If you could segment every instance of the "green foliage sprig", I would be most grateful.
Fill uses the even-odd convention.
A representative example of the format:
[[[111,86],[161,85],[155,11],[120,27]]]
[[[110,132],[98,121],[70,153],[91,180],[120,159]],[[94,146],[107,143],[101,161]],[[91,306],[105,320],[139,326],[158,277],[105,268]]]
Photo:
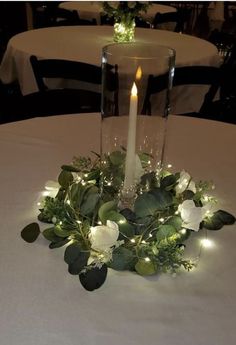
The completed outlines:
[[[143,169],[137,181],[136,196],[133,209],[123,208],[120,202],[120,193],[124,178],[125,152],[115,151],[101,159],[97,153],[95,161],[85,157],[74,158],[72,165],[63,165],[58,180],[58,187],[51,183],[47,184],[47,195],[41,203],[38,219],[51,225],[42,231],[42,235],[50,242],[50,249],[66,246],[64,257],[70,274],[79,276],[80,282],[85,289],[91,291],[100,287],[106,279],[108,268],[134,271],[141,275],[151,275],[163,272],[177,273],[181,267],[190,271],[196,263],[184,257],[186,242],[194,231],[200,231],[204,228],[211,230],[219,230],[225,225],[229,225],[235,223],[235,217],[222,210],[214,211],[216,200],[209,194],[212,189],[212,184],[205,182],[194,183],[190,175],[184,171],[177,173],[172,173],[164,168],[153,172],[148,170],[150,156],[142,153],[139,157]],[[38,223],[31,223],[22,230],[21,235],[24,240],[30,243],[35,241],[41,232]]]
[[[103,2],[103,12],[109,17],[113,17],[116,21],[119,20],[124,20],[133,19],[136,17],[140,17],[142,11],[143,12],[147,12],[148,7],[151,5],[151,2],[131,1],[121,1],[112,4],[112,2]]]

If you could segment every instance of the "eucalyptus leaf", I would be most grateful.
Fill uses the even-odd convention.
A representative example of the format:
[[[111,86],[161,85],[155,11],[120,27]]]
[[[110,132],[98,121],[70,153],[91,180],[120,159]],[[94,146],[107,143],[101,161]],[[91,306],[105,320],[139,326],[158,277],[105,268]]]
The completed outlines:
[[[64,238],[70,236],[73,232],[74,231],[62,229],[61,226],[55,226],[54,228],[54,232],[56,236]]]
[[[137,259],[132,252],[132,251],[126,248],[122,247],[119,247],[113,250],[112,260],[108,264],[110,268],[117,270],[130,270],[134,269],[134,266],[137,260]]]
[[[55,242],[51,242],[49,246],[50,249],[54,249],[59,248],[65,245],[69,242],[70,242],[70,240],[66,238],[65,239],[61,239],[61,241]]]
[[[158,268],[156,263],[151,261],[145,261],[145,259],[141,259],[136,263],[135,268],[136,272],[141,275],[144,276],[154,275],[158,270]]]
[[[40,233],[40,229],[38,224],[34,222],[30,224],[25,227],[24,228],[21,232],[21,236],[25,241],[29,243],[33,243],[38,237]]]
[[[123,152],[119,151],[116,151],[112,152],[109,156],[109,158],[112,164],[116,166],[119,166],[123,164],[124,163],[125,155]]]
[[[160,241],[173,235],[177,232],[176,231],[174,227],[175,226],[169,225],[161,225],[161,227],[160,225],[156,234],[156,237],[157,241]]]
[[[171,206],[173,202],[173,198],[171,193],[163,189],[159,188],[154,188],[148,193],[154,196],[156,201],[156,206],[157,210],[161,210],[161,211],[166,209],[167,207]]]
[[[62,238],[56,235],[54,231],[55,229],[55,227],[51,227],[46,229],[45,229],[42,234],[43,234],[44,238],[46,238],[48,241],[53,242],[59,242],[63,239]]]
[[[99,196],[100,197],[98,193],[94,193],[96,194],[89,194],[85,201],[83,202],[81,206],[80,211],[83,216],[87,216],[92,214],[93,213],[96,206],[99,200]]]
[[[222,210],[217,210],[219,211],[215,212],[214,216],[216,216],[221,220],[224,225],[230,225],[234,224],[236,219],[235,218],[234,216],[227,212]]]
[[[64,255],[64,261],[68,264],[70,264],[77,260],[80,255],[81,251],[81,247],[79,243],[77,242],[75,243],[73,243],[66,248]]]
[[[162,179],[161,179],[160,183],[160,187],[163,189],[169,190],[169,189],[173,188],[173,186],[177,183],[177,179],[178,180],[176,176],[171,174],[166,176]]]
[[[61,186],[61,187],[65,189],[69,187],[69,186],[73,181],[73,176],[71,172],[64,170],[62,170],[58,178],[58,181]]]
[[[62,165],[61,168],[62,170],[70,172],[80,172],[80,169],[77,168],[73,166],[69,165]]]
[[[69,263],[68,268],[68,270],[70,274],[75,275],[80,274],[80,273],[84,268],[87,264],[89,256],[90,256],[90,252],[80,251],[77,257],[73,262]]]
[[[79,278],[82,285],[86,290],[91,291],[92,291],[101,287],[105,281],[107,276],[107,268],[106,264],[103,264],[101,268],[95,267],[90,266],[85,272],[79,274]]]
[[[107,216],[108,213],[113,210],[117,210],[117,202],[112,200],[113,201],[109,201],[105,203],[100,207],[98,212],[99,218],[103,224],[105,224],[107,219],[108,219]]]
[[[157,182],[156,176],[155,172],[152,172],[144,174],[141,178],[141,184],[145,186],[147,185],[155,187]]]
[[[139,195],[135,201],[134,206],[134,212],[136,213],[137,217],[142,218],[147,216],[154,215],[154,214],[157,209],[157,205],[156,198],[152,195],[148,193],[144,193],[140,195]]]
[[[174,230],[178,231],[182,229],[182,220],[180,216],[173,216],[169,218],[164,224],[165,225],[171,225],[176,229]]]
[[[203,223],[203,227],[209,230],[220,230],[223,226],[224,225],[220,218],[220,217],[213,215],[212,217],[204,220]]]

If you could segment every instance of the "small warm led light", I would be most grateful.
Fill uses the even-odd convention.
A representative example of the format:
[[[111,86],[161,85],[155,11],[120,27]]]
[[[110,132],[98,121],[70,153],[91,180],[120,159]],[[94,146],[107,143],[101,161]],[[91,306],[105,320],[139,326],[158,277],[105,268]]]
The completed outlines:
[[[212,248],[214,245],[213,241],[212,241],[208,239],[203,239],[202,238],[201,243],[204,248]]]
[[[37,205],[40,206],[42,204],[39,202],[37,202]]]
[[[168,168],[172,168],[172,164],[168,164],[167,167]]]
[[[98,225],[102,225],[102,222],[100,221],[98,221]]]
[[[186,229],[181,229],[179,232],[182,234],[186,234]]]
[[[150,233],[149,236],[150,238],[154,236]]]
[[[176,212],[175,210],[175,215],[178,215],[179,213],[178,209]]]
[[[83,186],[86,185],[86,183],[83,179],[81,183]]]
[[[70,200],[67,200],[66,202],[69,206],[71,202],[70,201]]]
[[[59,225],[62,225],[62,221],[61,222],[60,220]]]
[[[79,220],[75,221],[79,224],[82,224],[82,221]]]
[[[124,220],[119,220],[118,222],[119,224],[123,224],[127,222]]]
[[[159,220],[162,224],[164,222],[164,218],[160,218]]]
[[[146,244],[146,241],[144,240],[141,241],[142,244]]]
[[[135,243],[135,239],[134,238],[130,240],[132,243]]]
[[[150,262],[151,261],[149,257],[147,257],[144,259],[146,262]]]
[[[87,178],[88,176],[87,172],[85,175],[84,173],[84,177]]]
[[[112,183],[109,181],[107,184],[107,186],[111,186]]]

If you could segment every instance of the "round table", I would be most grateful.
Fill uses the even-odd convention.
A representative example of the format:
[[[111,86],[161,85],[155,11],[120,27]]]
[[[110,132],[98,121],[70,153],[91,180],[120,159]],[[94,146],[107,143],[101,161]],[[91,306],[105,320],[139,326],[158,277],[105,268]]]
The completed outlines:
[[[21,239],[20,232],[24,226],[36,220],[37,212],[37,199],[43,189],[45,181],[56,178],[62,163],[69,163],[74,155],[88,155],[92,150],[99,151],[100,117],[96,114],[79,115],[39,118],[0,126],[1,188],[0,211],[1,215],[0,268],[1,290],[1,316],[0,331],[4,345],[56,345],[102,345],[106,344],[149,345],[161,344],[166,345],[234,345],[236,334],[235,328],[236,318],[236,253],[235,249],[236,233],[235,225],[226,227],[219,231],[208,232],[209,238],[215,242],[211,249],[204,249],[198,266],[194,271],[183,273],[174,277],[167,275],[145,278],[130,272],[118,272],[109,270],[107,281],[100,289],[91,293],[83,289],[76,277],[67,273],[67,266],[63,260],[64,249],[49,250],[47,241],[40,237],[35,244],[28,244]],[[168,124],[166,157],[173,165],[173,170],[185,169],[196,179],[213,179],[217,187],[215,193],[221,201],[218,207],[236,214],[236,198],[235,181],[236,159],[235,153],[236,139],[236,126],[232,125],[191,118],[170,116]]]
[[[33,30],[21,33],[11,38],[9,42],[0,67],[0,78],[3,83],[9,83],[17,79],[19,81],[22,93],[26,94],[37,91],[37,87],[29,60],[30,55],[35,55],[40,58],[53,58],[73,60],[85,62],[96,65],[101,65],[101,57],[102,47],[108,44],[113,43],[112,38],[113,28],[108,26],[69,26],[65,27],[55,27]],[[136,42],[150,42],[154,44],[169,46],[176,50],[176,66],[202,65],[219,66],[220,60],[217,49],[213,44],[201,39],[187,35],[161,30],[156,30],[136,28]],[[200,85],[192,87],[188,86],[179,87],[172,93],[173,99],[173,105],[172,112],[179,113],[198,111],[202,102],[206,89]]]
[[[76,10],[78,13],[80,18],[83,19],[90,20],[95,18],[98,25],[101,21],[100,16],[103,11],[102,6],[102,2],[96,1],[97,2],[91,1],[66,1],[68,2],[63,2],[59,4],[59,7],[70,11]],[[152,23],[153,20],[157,12],[158,13],[163,13],[176,12],[176,11],[175,7],[158,4],[151,4],[153,5],[149,6],[146,13],[144,12],[141,13],[143,19]]]

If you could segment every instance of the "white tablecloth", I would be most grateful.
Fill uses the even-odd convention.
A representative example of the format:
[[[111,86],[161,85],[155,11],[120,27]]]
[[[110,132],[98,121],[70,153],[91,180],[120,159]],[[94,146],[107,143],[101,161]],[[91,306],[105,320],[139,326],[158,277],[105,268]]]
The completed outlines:
[[[23,94],[27,94],[38,90],[37,88],[29,60],[29,56],[33,54],[40,58],[53,58],[73,60],[85,62],[97,65],[101,65],[101,57],[102,47],[108,44],[112,43],[112,36],[113,28],[106,26],[71,26],[67,27],[58,27],[46,28],[28,31],[14,36],[9,42],[0,67],[0,79],[6,84],[18,79]],[[204,40],[194,37],[162,30],[141,29],[137,27],[136,32],[136,42],[150,42],[154,44],[169,46],[176,50],[176,66],[199,65],[204,65],[217,66],[220,62],[217,49],[214,45]],[[201,86],[185,87],[176,88],[172,95],[172,112],[177,114],[199,110],[206,89]]]
[[[68,10],[72,11],[75,10],[78,12],[80,18],[83,19],[89,20],[94,19],[96,19],[98,25],[99,23],[100,25],[100,15],[103,11],[102,7],[102,3],[98,1],[66,1],[68,2],[63,2],[59,4],[59,7]],[[155,17],[156,13],[163,13],[176,12],[175,8],[171,6],[162,5],[158,4],[152,4],[152,5],[148,7],[147,12],[142,12],[141,14],[143,18],[151,23]]]
[[[1,189],[0,208],[1,225],[0,258],[0,281],[1,313],[0,332],[2,345],[102,345],[106,344],[121,345],[158,345],[234,345],[236,336],[235,324],[236,320],[236,255],[235,246],[236,238],[235,225],[226,227],[222,230],[208,233],[209,238],[214,241],[214,248],[203,251],[198,268],[189,273],[182,273],[175,278],[168,275],[163,275],[147,279],[130,272],[117,272],[110,270],[105,284],[98,290],[92,293],[83,289],[76,277],[68,274],[66,265],[63,260],[63,249],[49,250],[47,241],[41,238],[33,244],[28,244],[20,238],[20,231],[25,225],[36,220],[37,212],[36,202],[46,180],[56,178],[61,164],[70,162],[73,155],[89,154],[91,150],[99,151],[99,136],[100,118],[97,114],[65,116],[34,119],[0,126]],[[221,201],[218,207],[236,213],[235,171],[236,167],[236,126],[232,125],[182,117],[170,117],[167,144],[166,159],[173,164],[175,170],[184,168],[192,174],[195,179],[213,179],[217,187],[215,192]]]

